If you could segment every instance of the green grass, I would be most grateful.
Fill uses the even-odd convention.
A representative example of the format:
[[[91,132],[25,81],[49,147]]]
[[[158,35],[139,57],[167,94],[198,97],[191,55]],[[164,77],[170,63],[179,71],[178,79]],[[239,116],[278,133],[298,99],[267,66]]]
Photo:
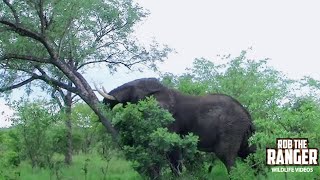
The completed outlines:
[[[21,163],[18,169],[13,171],[20,172],[20,180],[55,180],[59,177],[64,180],[101,180],[105,179],[110,180],[138,180],[142,179],[138,173],[134,171],[129,162],[122,159],[112,158],[109,163],[109,164],[103,159],[97,155],[91,154],[86,155],[78,155],[74,156],[73,163],[71,166],[65,166],[62,162],[58,169],[54,168],[51,170],[47,168],[36,168],[32,169],[31,165],[26,162]],[[85,164],[87,164],[87,173],[84,172]],[[102,168],[106,170],[106,175],[102,172]],[[56,160],[62,160],[59,156]],[[5,179],[4,177],[1,178]]]
[[[18,168],[13,170],[5,169],[1,170],[10,175],[11,179],[28,180],[56,180],[60,178],[64,180],[104,180],[102,179],[111,180],[142,180],[143,178],[132,168],[131,163],[123,159],[115,157],[111,159],[109,163],[108,163],[97,154],[89,154],[87,155],[82,154],[73,156],[73,163],[70,167],[63,164],[63,156],[55,156],[54,159],[61,162],[61,164],[52,169],[36,168],[32,169],[30,163],[26,162],[22,162]],[[254,179],[265,180],[307,180],[311,179],[320,180],[320,166],[313,166],[313,173],[278,173],[267,172],[267,176],[260,175]],[[225,167],[221,161],[217,160],[215,162],[211,173],[207,175],[207,179],[222,180],[228,179],[228,175]],[[196,179],[197,175],[194,175],[187,172],[180,177],[172,177],[169,173],[164,176],[165,180],[190,180]],[[250,174],[241,164],[237,163],[237,168],[240,172],[240,174],[236,176],[236,179],[243,180],[249,180]],[[9,178],[0,176],[0,180],[5,180]],[[105,177],[102,169],[106,170]],[[88,169],[86,174],[84,169]],[[17,174],[20,173],[20,176]]]

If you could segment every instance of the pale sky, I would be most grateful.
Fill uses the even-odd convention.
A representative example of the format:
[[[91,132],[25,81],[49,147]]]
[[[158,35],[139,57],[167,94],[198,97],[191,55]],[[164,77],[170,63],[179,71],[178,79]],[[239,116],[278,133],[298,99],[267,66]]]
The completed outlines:
[[[249,53],[250,57],[258,59],[271,58],[268,64],[285,73],[288,77],[297,79],[307,75],[320,80],[319,66],[320,54],[320,13],[319,9],[320,5],[320,1],[316,0],[309,0],[305,1],[297,0],[270,0],[266,1],[250,0],[223,0],[218,1],[214,0],[137,0],[138,3],[150,11],[150,16],[138,27],[136,33],[140,40],[147,43],[154,37],[158,42],[167,44],[176,50],[177,54],[171,54],[166,62],[160,65],[160,70],[175,73],[182,73],[186,67],[190,67],[194,58],[203,57],[216,61],[218,54],[231,54],[235,56],[239,55],[241,51],[251,47],[254,49]],[[106,73],[97,75],[96,73],[87,75],[88,80],[95,81],[104,85],[108,91],[126,82],[137,78],[144,77],[155,76],[155,74],[150,72],[138,73],[125,73],[121,71],[113,76]],[[2,111],[9,112],[4,106],[4,101],[0,99],[0,126],[4,124],[3,119]]]
[[[240,51],[252,46],[253,48],[253,56],[259,58],[271,57],[270,65],[286,73],[291,77],[297,78],[306,75],[311,75],[315,77],[320,78],[318,71],[318,62],[320,59],[319,46],[320,48],[320,13],[319,9],[320,5],[320,1],[270,0],[266,1],[248,0],[235,1],[226,0],[222,1],[208,0],[189,1],[169,0],[163,0],[159,1],[151,0],[142,0],[141,4],[151,10],[151,14],[146,23],[141,27],[141,31],[147,36],[155,35],[157,39],[175,48],[179,54],[169,59],[164,68],[174,72],[177,67],[181,67],[186,64],[190,64],[195,57],[206,57],[214,60],[217,54],[229,54],[238,55]]]

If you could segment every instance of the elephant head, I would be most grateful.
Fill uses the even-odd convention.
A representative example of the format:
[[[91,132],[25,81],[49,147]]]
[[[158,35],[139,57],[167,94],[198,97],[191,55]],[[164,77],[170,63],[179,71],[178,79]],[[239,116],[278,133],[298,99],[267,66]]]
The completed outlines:
[[[100,94],[104,97],[103,103],[107,105],[111,108],[112,108],[119,103],[121,103],[126,104],[127,102],[136,103],[140,100],[143,99],[148,96],[154,95],[161,92],[165,92],[167,88],[160,83],[160,81],[155,78],[141,78],[143,79],[138,79],[127,83],[120,86],[114,89],[108,93],[103,89],[105,91],[103,92],[97,88],[96,88]]]

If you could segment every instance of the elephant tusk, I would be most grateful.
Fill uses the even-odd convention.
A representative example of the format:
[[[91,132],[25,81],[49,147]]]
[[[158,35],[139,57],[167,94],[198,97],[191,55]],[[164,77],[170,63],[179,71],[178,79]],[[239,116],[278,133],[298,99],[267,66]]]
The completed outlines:
[[[110,95],[105,91],[104,86],[103,88],[102,86],[103,90],[102,92],[97,86],[95,82],[94,85],[99,94],[105,98],[111,100],[116,100],[116,98],[114,96]]]
[[[108,94],[104,87],[102,85],[102,89],[104,93]]]

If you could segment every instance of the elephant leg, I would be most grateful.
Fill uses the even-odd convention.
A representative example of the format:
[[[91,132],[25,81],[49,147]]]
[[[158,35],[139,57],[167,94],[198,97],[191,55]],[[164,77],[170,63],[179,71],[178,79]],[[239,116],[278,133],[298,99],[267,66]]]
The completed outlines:
[[[168,153],[168,155],[170,163],[170,167],[173,174],[177,176],[181,174],[182,173],[181,152],[178,148],[177,148],[173,150]]]
[[[221,158],[221,160],[225,165],[227,169],[228,173],[229,175],[231,170],[231,169],[235,164],[235,162],[236,156],[230,155],[231,156],[225,155],[224,154]]]
[[[224,141],[222,140],[217,146],[215,152],[216,156],[224,163],[227,169],[228,173],[230,173],[231,169],[235,164],[236,157],[240,147],[240,143],[230,144],[232,143],[226,143],[229,141]],[[233,142],[235,141],[230,141]]]

